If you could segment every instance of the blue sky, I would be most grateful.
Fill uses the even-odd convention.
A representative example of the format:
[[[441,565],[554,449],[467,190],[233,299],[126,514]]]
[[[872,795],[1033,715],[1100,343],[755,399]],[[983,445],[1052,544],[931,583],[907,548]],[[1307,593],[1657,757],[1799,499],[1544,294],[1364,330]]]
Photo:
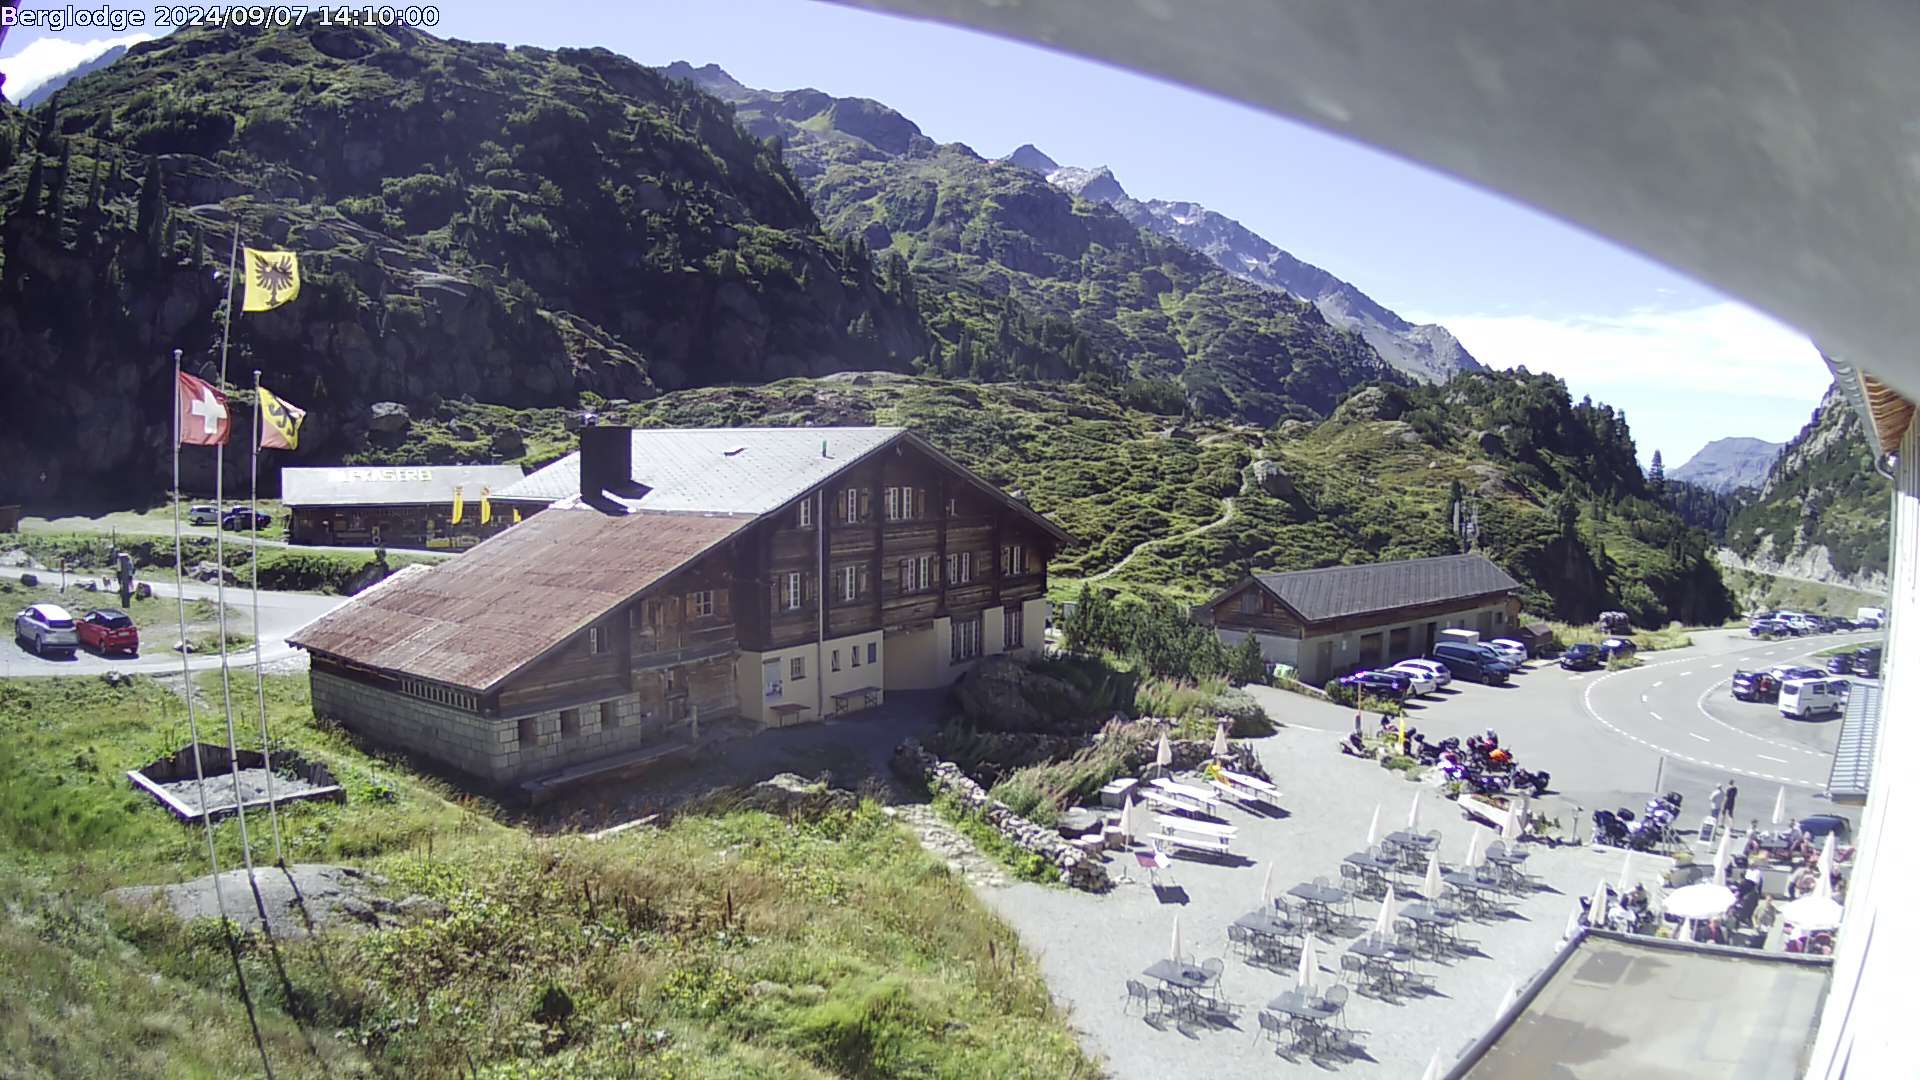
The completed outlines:
[[[556,0],[533,6],[496,0],[442,4],[441,35],[513,44],[603,46],[650,64],[715,62],[746,84],[777,90],[803,86],[882,100],[915,121],[930,136],[997,157],[1029,141],[1063,164],[1108,166],[1135,197],[1193,200],[1232,216],[1293,254],[1343,277],[1409,318],[1447,324],[1484,363],[1555,372],[1573,389],[1627,410],[1644,461],[1657,447],[1672,467],[1712,438],[1740,434],[1784,441],[1803,425],[1829,378],[1806,339],[1704,286],[1556,220],[1396,158],[1222,99],[1055,52],[940,26],[804,0],[728,0],[718,3]],[[0,49],[0,70],[9,73],[8,95],[107,46],[101,30],[73,27],[58,34],[15,28]],[[65,7],[42,0],[23,0],[26,7]]]

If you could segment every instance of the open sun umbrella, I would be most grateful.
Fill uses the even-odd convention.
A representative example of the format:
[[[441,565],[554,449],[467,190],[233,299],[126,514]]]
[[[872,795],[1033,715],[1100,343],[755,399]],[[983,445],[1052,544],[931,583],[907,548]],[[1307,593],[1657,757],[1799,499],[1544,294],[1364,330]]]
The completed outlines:
[[[1224,760],[1229,757],[1229,749],[1227,733],[1227,725],[1217,723],[1211,751],[1212,755],[1215,759]]]
[[[1441,897],[1441,873],[1436,853],[1430,853],[1423,883],[1423,892],[1427,900],[1431,903],[1437,903]]]
[[[1596,889],[1590,900],[1587,916],[1588,925],[1595,927],[1602,927],[1606,925],[1608,903],[1606,882],[1602,880],[1596,885]]]
[[[1173,920],[1170,950],[1170,958],[1177,962],[1181,961],[1183,956],[1183,945],[1178,914],[1176,913]]]
[[[1784,785],[1779,788],[1771,817],[1771,824],[1777,828],[1786,822],[1786,793]]]
[[[1779,909],[1779,916],[1782,921],[1803,932],[1830,930],[1839,926],[1843,915],[1843,907],[1828,896],[1813,894],[1789,902]]]
[[[1735,897],[1732,891],[1723,885],[1711,882],[1700,882],[1677,890],[1667,896],[1664,907],[1666,913],[1684,920],[1704,919],[1720,915],[1733,905]]]
[[[1391,938],[1393,926],[1395,897],[1392,885],[1388,884],[1380,911],[1373,926],[1372,933],[1383,941]]]
[[[1406,828],[1410,832],[1418,828],[1419,816],[1420,803],[1419,794],[1416,790],[1412,798],[1408,815]]]
[[[1367,832],[1366,843],[1368,848],[1372,848],[1379,840],[1378,832],[1381,807],[1377,802]]]
[[[1305,937],[1296,975],[1297,987],[1303,994],[1310,994],[1317,988],[1319,964],[1313,938],[1311,934]]]

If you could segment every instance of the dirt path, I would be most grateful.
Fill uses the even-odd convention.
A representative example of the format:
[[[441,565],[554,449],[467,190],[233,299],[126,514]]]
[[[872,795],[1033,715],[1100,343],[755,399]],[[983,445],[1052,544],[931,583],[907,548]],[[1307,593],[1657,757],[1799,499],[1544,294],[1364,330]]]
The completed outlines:
[[[927,851],[944,861],[950,870],[959,875],[973,888],[1003,888],[1011,884],[1006,872],[995,860],[979,851],[969,839],[952,828],[928,804],[906,804],[890,807],[889,811],[913,832]]]
[[[1176,534],[1142,542],[1126,554],[1121,560],[1105,570],[1084,578],[1088,582],[1101,581],[1121,571],[1136,557],[1148,549],[1198,536],[1224,525],[1232,519],[1236,512],[1236,495],[1223,498],[1223,512],[1217,519]],[[1245,491],[1248,480],[1247,470],[1251,468],[1251,464],[1241,470],[1241,491]]]

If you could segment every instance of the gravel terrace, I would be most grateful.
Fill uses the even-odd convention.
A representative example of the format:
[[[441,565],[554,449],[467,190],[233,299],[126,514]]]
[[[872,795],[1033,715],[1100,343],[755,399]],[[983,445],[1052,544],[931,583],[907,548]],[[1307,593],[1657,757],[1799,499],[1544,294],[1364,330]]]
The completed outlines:
[[[196,815],[208,809],[216,814],[232,810],[236,805],[234,771],[224,770],[209,771],[205,778],[206,804],[200,802],[200,783],[193,779],[156,784]],[[318,790],[319,786],[294,776],[259,768],[241,768],[237,772],[241,804],[250,807],[257,803],[263,807],[268,797],[267,781],[271,775],[274,799],[284,801]]]
[[[1420,829],[1442,832],[1441,861],[1455,864],[1465,856],[1471,833],[1479,832],[1483,846],[1495,834],[1465,818],[1457,804],[1376,765],[1336,755],[1333,737],[1321,731],[1291,727],[1254,744],[1284,795],[1285,817],[1267,818],[1234,809],[1226,819],[1240,830],[1232,847],[1253,861],[1236,865],[1176,858],[1169,887],[1150,888],[1142,871],[1113,858],[1114,873],[1132,875],[1105,897],[1024,883],[978,890],[984,901],[1016,928],[1090,1051],[1101,1055],[1114,1077],[1262,1077],[1336,1072],[1356,1077],[1418,1077],[1436,1050],[1449,1060],[1485,1029],[1509,987],[1524,983],[1546,964],[1561,942],[1571,909],[1602,880],[1618,878],[1621,852],[1529,844],[1529,871],[1547,887],[1517,903],[1504,920],[1465,923],[1460,933],[1485,955],[1419,962],[1419,971],[1433,973],[1438,994],[1412,996],[1397,1004],[1354,994],[1345,1016],[1368,1055],[1355,1060],[1277,1057],[1273,1041],[1257,1039],[1259,1008],[1295,983],[1292,974],[1251,966],[1230,951],[1225,930],[1234,918],[1258,907],[1262,876],[1273,865],[1275,894],[1322,875],[1337,883],[1342,857],[1363,847],[1370,817],[1380,805],[1382,834],[1404,826],[1413,794],[1421,792]],[[1227,960],[1220,992],[1240,1007],[1232,1027],[1181,1029],[1150,1024],[1127,1002],[1126,979],[1144,979],[1142,969],[1166,956],[1176,915],[1187,952]],[[1324,986],[1339,978],[1339,957],[1355,934],[1316,940]],[[1300,701],[1288,713],[1305,712],[1304,722],[1333,727],[1343,714],[1327,706]],[[1636,854],[1635,877],[1656,884],[1670,860]],[[1356,910],[1368,924],[1379,903],[1361,899]]]

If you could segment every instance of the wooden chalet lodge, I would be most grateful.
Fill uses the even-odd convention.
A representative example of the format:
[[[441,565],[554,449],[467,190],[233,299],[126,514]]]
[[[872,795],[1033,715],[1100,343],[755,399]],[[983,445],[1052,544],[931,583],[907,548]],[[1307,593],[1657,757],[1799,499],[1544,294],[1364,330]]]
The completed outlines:
[[[902,428],[650,429],[588,427],[577,452],[495,493],[501,506],[521,506],[526,520],[446,564],[406,568],[291,637],[310,654],[314,710],[377,742],[404,749],[490,786],[519,785],[534,797],[558,784],[629,766],[682,747],[720,725],[781,726],[879,705],[889,692],[946,686],[983,655],[1037,652],[1043,644],[1047,564],[1067,535],[1054,524]]]
[[[1251,633],[1259,640],[1266,661],[1291,665],[1302,682],[1319,683],[1356,670],[1374,668],[1430,653],[1442,628],[1471,629],[1487,638],[1514,634],[1520,630],[1520,583],[1481,554],[1464,554],[1249,576],[1195,610],[1198,619],[1212,624],[1224,644],[1231,648]]]

